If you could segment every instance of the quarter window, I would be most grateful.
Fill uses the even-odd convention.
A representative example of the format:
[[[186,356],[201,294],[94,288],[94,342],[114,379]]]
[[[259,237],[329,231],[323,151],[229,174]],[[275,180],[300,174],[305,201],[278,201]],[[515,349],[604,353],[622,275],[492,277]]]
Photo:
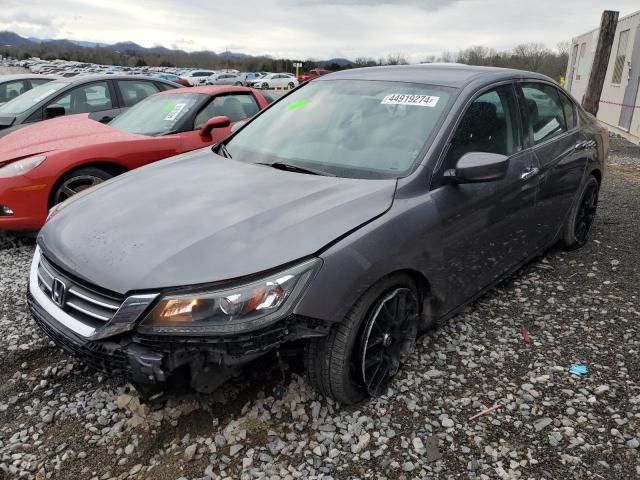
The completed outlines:
[[[462,118],[452,139],[445,162],[447,168],[452,168],[463,155],[470,152],[483,152],[500,154],[509,156],[521,150],[522,145],[519,125],[517,121],[517,110],[515,98],[511,84],[498,87],[479,96],[469,107]]]
[[[153,82],[137,81],[128,81],[118,80],[117,84],[122,96],[123,102],[125,107],[131,107],[147,97],[158,92],[157,86]]]
[[[49,105],[57,104],[64,107],[67,114],[89,113],[109,110],[113,108],[110,92],[107,82],[97,82],[78,87],[72,90],[67,94],[49,103]]]
[[[612,84],[620,84],[622,80],[622,76],[624,71],[629,34],[630,30],[626,30],[619,33],[618,46],[615,61],[614,70],[612,78]]]
[[[528,83],[522,85],[522,91],[525,99],[527,110],[529,123],[532,130],[534,144],[538,144],[563,133],[567,131],[564,109],[557,91],[554,87],[546,84]]]

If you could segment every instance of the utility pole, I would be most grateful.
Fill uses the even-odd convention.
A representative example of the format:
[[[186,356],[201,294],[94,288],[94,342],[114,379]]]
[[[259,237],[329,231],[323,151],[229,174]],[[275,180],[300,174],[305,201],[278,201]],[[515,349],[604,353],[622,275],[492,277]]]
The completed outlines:
[[[607,70],[618,21],[619,12],[606,10],[602,14],[597,46],[586,92],[583,98],[582,105],[588,112],[596,116],[598,111],[603,86]]]

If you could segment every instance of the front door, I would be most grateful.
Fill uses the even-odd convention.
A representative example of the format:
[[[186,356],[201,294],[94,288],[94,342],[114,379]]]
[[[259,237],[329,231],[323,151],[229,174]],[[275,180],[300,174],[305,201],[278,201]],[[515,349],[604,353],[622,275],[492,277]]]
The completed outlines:
[[[449,298],[445,299],[445,310],[452,309],[493,283],[506,272],[524,260],[535,251],[535,242],[531,241],[536,232],[533,222],[538,165],[530,150],[523,149],[523,135],[514,86],[509,83],[488,90],[476,98],[464,114],[448,147],[443,164],[436,174],[436,182],[443,182],[432,193],[440,217],[443,248],[439,274],[447,279]],[[483,183],[455,184],[443,181],[443,172],[454,167],[459,159],[467,152],[487,152],[509,156],[508,173],[502,180]]]

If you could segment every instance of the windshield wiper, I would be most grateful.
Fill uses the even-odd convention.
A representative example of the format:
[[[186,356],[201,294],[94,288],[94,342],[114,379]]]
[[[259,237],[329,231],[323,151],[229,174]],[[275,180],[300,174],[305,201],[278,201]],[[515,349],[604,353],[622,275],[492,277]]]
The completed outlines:
[[[283,162],[275,162],[271,163],[265,162],[258,162],[259,165],[264,165],[281,170],[300,173],[316,175],[323,176],[328,176],[335,177],[335,175],[324,171],[319,170],[306,167],[303,167]]]
[[[220,143],[218,146],[218,152],[222,153],[223,156],[230,159],[232,158],[232,156],[226,147],[227,146],[223,143]]]

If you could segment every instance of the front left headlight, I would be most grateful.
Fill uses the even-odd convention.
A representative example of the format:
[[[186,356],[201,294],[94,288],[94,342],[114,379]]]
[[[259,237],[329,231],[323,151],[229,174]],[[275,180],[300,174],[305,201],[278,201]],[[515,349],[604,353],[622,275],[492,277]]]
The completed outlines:
[[[162,297],[160,301],[138,326],[139,333],[182,335],[223,335],[236,334],[261,328],[280,320],[290,314],[297,301],[321,265],[321,260],[317,258],[305,262],[263,279],[240,286],[231,288],[187,294],[169,295]]]
[[[0,168],[0,178],[9,178],[18,176],[29,172],[38,166],[46,160],[46,155],[37,155],[29,157],[16,161],[12,162]]]

